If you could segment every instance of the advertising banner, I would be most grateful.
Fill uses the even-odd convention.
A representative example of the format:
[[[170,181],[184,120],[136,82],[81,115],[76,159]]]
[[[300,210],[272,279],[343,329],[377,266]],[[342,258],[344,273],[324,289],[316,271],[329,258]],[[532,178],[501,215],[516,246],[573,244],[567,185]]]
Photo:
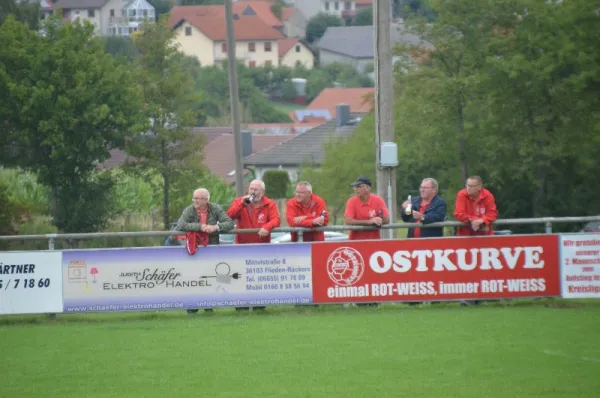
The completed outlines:
[[[64,312],[131,311],[185,308],[201,308],[259,306],[283,304],[306,304],[312,302],[312,286],[310,244],[291,245],[233,245],[200,247],[195,255],[189,255],[184,247],[162,247],[148,248],[64,251],[62,260],[64,288]]]
[[[561,255],[561,273],[562,297],[567,298],[600,298],[600,234],[579,234],[577,235],[561,235],[560,239]]]
[[[346,242],[315,244],[312,249],[313,279],[313,302],[320,303],[405,301],[439,301],[452,300],[501,299],[523,297],[560,296],[558,253],[558,235],[537,235],[530,236],[422,239]]]
[[[60,313],[63,309],[62,292],[62,285],[61,252],[30,252],[0,252],[0,314]]]

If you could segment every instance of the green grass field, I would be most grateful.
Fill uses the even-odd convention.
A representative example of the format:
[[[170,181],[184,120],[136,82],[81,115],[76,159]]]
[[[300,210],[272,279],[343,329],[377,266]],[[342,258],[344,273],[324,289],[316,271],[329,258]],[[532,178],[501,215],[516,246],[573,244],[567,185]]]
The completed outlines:
[[[456,304],[415,307],[389,304],[377,309],[335,306],[304,309],[289,307],[269,307],[265,313],[240,314],[228,309],[190,316],[180,311],[122,314],[59,315],[54,321],[43,316],[12,316],[0,318],[0,348],[2,352],[2,376],[0,383],[0,397],[177,397],[181,396],[266,397],[594,397],[600,396],[600,301],[541,300],[498,304],[487,303],[476,307],[460,307]]]

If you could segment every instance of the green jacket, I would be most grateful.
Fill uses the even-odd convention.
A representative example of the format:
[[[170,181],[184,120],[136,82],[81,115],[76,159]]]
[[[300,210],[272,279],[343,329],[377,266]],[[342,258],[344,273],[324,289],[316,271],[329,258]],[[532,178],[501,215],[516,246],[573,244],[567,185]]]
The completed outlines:
[[[228,232],[233,229],[234,225],[233,221],[219,205],[214,203],[209,203],[208,206],[207,225],[219,225],[221,228],[220,232]],[[184,209],[180,218],[174,230],[179,231],[201,231],[201,225],[197,211],[192,205],[191,205]],[[219,232],[209,234],[209,244],[212,245],[219,244]]]

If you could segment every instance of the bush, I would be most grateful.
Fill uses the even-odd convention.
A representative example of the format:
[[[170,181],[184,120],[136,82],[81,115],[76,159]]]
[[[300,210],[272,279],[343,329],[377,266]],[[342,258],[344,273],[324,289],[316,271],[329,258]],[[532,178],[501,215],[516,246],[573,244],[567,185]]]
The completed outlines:
[[[265,184],[266,188],[266,192],[267,196],[273,199],[279,199],[287,197],[288,190],[291,184],[288,173],[283,170],[267,170],[264,174],[262,179]]]

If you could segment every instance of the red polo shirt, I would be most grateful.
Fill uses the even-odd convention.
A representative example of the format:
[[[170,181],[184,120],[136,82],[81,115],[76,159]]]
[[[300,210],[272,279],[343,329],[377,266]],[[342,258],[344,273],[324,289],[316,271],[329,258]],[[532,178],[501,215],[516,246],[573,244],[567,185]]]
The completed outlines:
[[[345,213],[345,217],[360,220],[368,220],[376,216],[389,217],[389,212],[382,198],[375,194],[371,193],[368,198],[367,202],[362,202],[358,196],[354,196],[347,201]],[[380,239],[380,230],[357,231],[351,230],[349,234],[349,240],[355,240]]]
[[[423,215],[431,202],[431,200],[430,200],[426,202],[422,200],[421,201],[419,211]],[[419,228],[415,228],[413,232],[413,236],[416,238],[420,238],[421,236],[421,229]],[[416,220],[416,223],[420,223],[423,221],[421,220]]]

